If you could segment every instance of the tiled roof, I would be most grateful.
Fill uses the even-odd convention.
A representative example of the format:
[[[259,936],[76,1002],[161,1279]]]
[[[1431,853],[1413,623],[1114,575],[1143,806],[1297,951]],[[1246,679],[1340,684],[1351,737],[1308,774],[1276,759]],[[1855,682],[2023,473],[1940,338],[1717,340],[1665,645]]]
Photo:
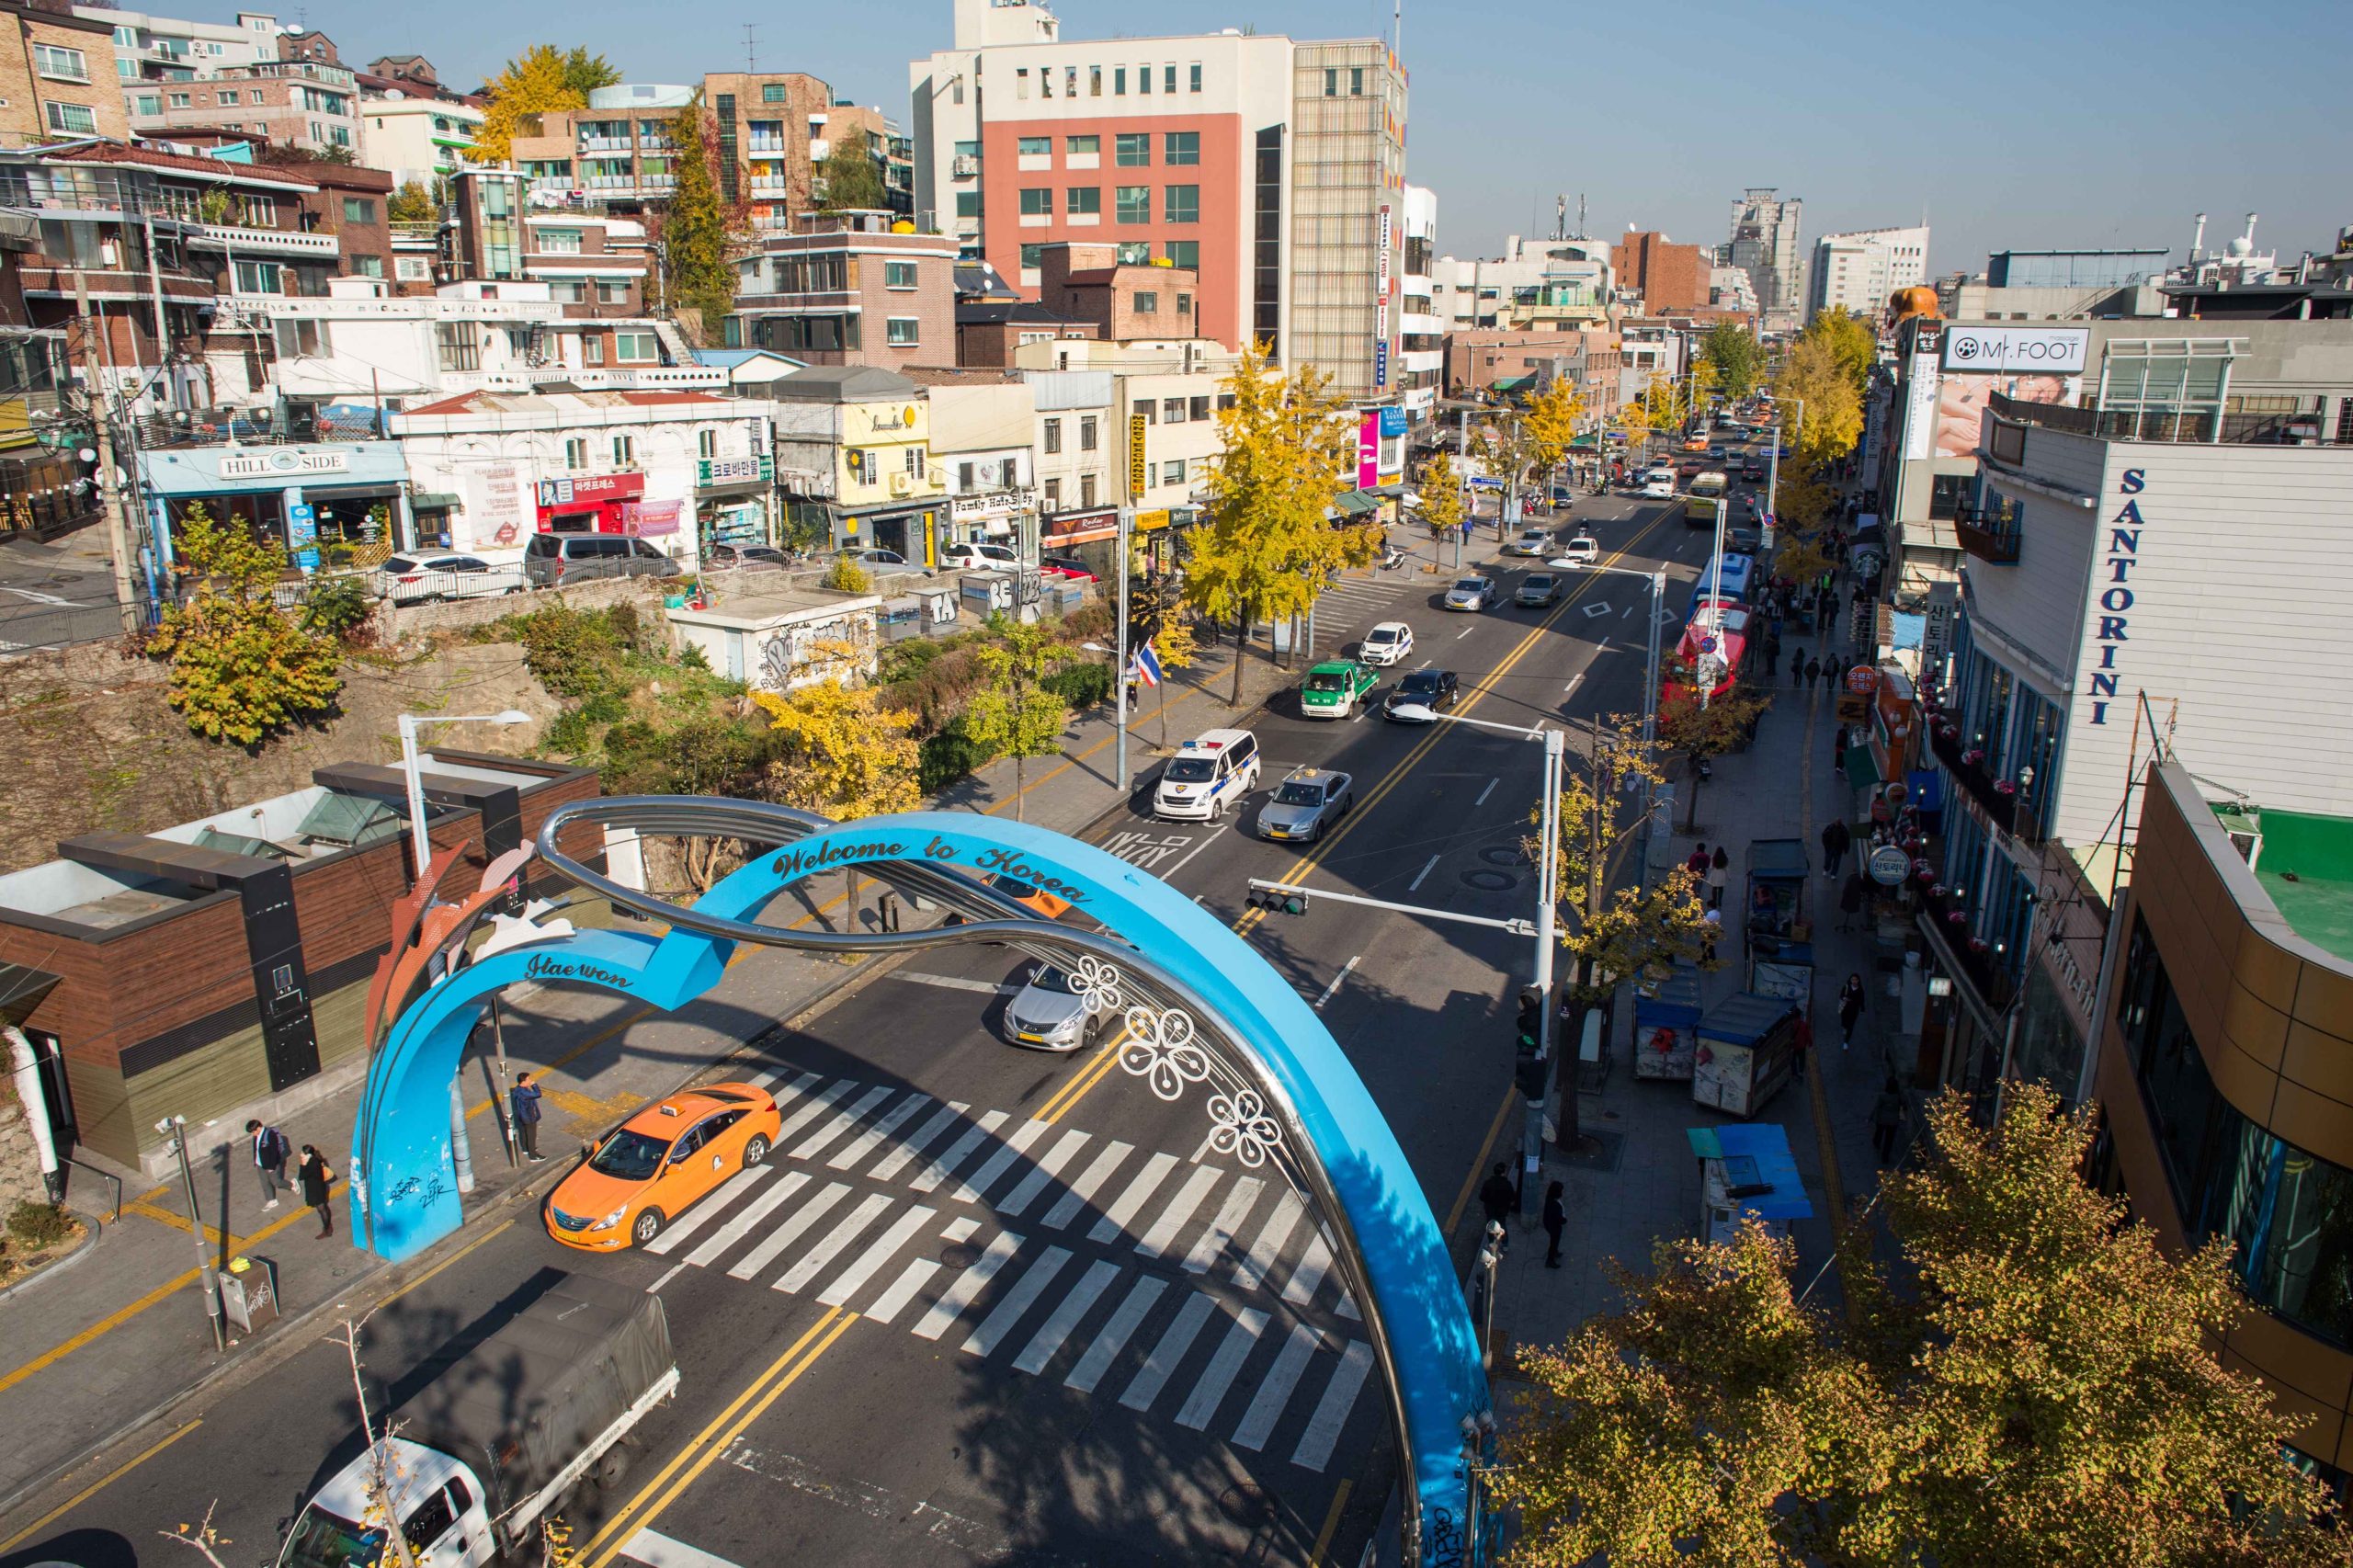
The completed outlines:
[[[143,166],[198,176],[210,179],[259,180],[300,189],[318,189],[315,182],[275,166],[235,164],[218,159],[168,153],[146,147],[117,142],[92,142],[61,149],[43,154],[44,160],[82,164]]]

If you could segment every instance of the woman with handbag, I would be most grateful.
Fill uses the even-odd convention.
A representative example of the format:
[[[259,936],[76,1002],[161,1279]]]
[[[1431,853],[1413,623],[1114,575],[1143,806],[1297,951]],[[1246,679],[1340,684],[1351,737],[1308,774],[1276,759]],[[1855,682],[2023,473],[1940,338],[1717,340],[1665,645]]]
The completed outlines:
[[[327,1239],[333,1235],[332,1211],[330,1206],[331,1187],[335,1176],[315,1146],[307,1143],[302,1146],[302,1160],[297,1173],[303,1200],[318,1217],[322,1227],[318,1234],[319,1239]]]

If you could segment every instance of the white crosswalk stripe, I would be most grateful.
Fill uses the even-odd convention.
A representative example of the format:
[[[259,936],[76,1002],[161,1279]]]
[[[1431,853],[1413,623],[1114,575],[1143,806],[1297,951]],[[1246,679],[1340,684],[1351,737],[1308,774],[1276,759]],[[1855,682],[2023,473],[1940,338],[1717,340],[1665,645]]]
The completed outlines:
[[[1323,1290],[1335,1267],[1331,1239],[1288,1183],[1131,1144],[907,1090],[782,1069],[767,1074],[780,1103],[798,1106],[798,1141],[778,1140],[777,1160],[805,1162],[801,1170],[763,1165],[737,1174],[671,1222],[645,1251],[758,1282],[938,1341],[961,1324],[961,1351],[1034,1377],[1064,1363],[1064,1385],[1084,1395],[1116,1390],[1120,1405],[1263,1452],[1290,1441],[1291,1463],[1319,1471],[1329,1463],[1372,1368],[1370,1347],[1339,1322],[1358,1316],[1346,1290]],[[1027,1215],[1022,1230],[1055,1233],[1033,1242],[1003,1227]],[[1071,1227],[1089,1212],[1098,1216],[1081,1240]]]

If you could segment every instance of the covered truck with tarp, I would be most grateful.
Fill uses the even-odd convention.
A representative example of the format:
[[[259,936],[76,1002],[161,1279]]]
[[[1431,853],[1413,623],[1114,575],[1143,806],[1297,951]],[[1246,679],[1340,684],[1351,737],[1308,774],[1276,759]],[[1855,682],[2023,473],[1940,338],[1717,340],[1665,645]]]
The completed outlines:
[[[1664,971],[1648,974],[1637,984],[1633,1009],[1635,1077],[1688,1082],[1692,1078],[1697,1048],[1697,1028],[1701,1014],[1699,981],[1696,968],[1677,963]]]
[[[1748,846],[1743,928],[1744,985],[1748,991],[1804,1005],[1811,996],[1813,966],[1807,851],[1801,839],[1753,839]]]
[[[582,1276],[560,1275],[538,1299],[450,1362],[433,1381],[389,1414],[378,1442],[391,1506],[414,1553],[427,1555],[434,1568],[466,1568],[498,1561],[540,1560],[540,1521],[582,1484],[614,1485],[627,1468],[623,1439],[647,1413],[676,1392],[679,1381],[662,1299],[641,1289]],[[303,1508],[278,1560],[279,1568],[364,1568],[390,1561],[376,1491],[377,1458],[366,1450],[325,1483]]]
[[[1692,1080],[1694,1101],[1741,1118],[1753,1117],[1795,1072],[1798,1014],[1793,1004],[1783,998],[1743,993],[1705,1012],[1698,1026],[1698,1047]]]

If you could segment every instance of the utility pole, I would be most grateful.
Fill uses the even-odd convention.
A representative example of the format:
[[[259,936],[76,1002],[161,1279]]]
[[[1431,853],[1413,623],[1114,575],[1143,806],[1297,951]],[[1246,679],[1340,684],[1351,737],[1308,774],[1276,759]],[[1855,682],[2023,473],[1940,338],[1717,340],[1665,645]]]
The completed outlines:
[[[199,1280],[217,1352],[225,1350],[227,1346],[220,1290],[200,1211],[187,1147],[186,1120],[175,1115],[157,1123],[157,1130],[170,1139],[178,1163],[188,1209],[190,1231],[197,1252]]]
[[[102,379],[97,351],[97,334],[104,329],[104,318],[92,313],[85,273],[78,270],[74,274],[77,307],[83,324],[83,362],[88,388],[98,470],[97,483],[105,511],[113,581],[123,631],[136,631],[140,616],[133,598],[129,533],[121,499],[121,487],[118,483],[109,410],[109,395]]]
[[[1124,801],[1130,786],[1128,746],[1130,659],[1130,558],[1136,509],[1131,504],[1118,507],[1117,578],[1117,623],[1115,687],[1117,692],[1115,760],[1117,789]]]

